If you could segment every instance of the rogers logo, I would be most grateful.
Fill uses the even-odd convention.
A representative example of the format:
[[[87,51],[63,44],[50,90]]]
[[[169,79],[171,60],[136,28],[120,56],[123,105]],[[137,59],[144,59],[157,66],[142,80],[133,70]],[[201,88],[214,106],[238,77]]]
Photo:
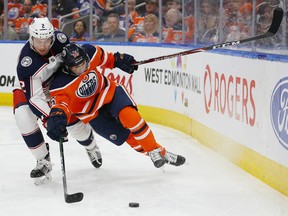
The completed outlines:
[[[272,93],[270,104],[270,116],[274,132],[281,145],[288,150],[288,77],[281,79],[276,85]]]
[[[207,65],[205,70],[204,77],[204,96],[205,110],[207,114],[213,111],[219,113],[223,115],[228,115],[229,117],[247,124],[251,126],[254,126],[256,118],[256,110],[255,103],[253,95],[253,91],[256,85],[255,80],[248,81],[247,79],[242,77],[217,73],[219,72],[212,73],[209,65]]]

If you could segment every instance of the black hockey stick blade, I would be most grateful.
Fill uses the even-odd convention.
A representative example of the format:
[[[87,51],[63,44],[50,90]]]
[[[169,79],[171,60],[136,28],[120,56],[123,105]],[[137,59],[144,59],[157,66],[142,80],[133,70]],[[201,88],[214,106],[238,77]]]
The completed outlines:
[[[268,33],[271,33],[272,35],[276,34],[281,24],[283,17],[283,13],[284,13],[282,8],[278,7],[274,9],[272,23],[268,31]]]
[[[65,201],[68,203],[73,203],[82,201],[82,200],[84,196],[85,195],[81,192],[77,192],[79,193],[69,194],[68,193],[65,197]]]
[[[73,203],[82,201],[84,194],[81,192],[76,193],[72,194],[68,194],[67,191],[67,183],[66,178],[65,161],[64,154],[63,141],[65,140],[64,138],[60,138],[59,142],[60,152],[61,163],[62,173],[63,186],[64,194],[64,198],[66,203]]]
[[[173,54],[158,57],[140,61],[133,63],[133,65],[140,65],[157,61],[159,61],[185,55],[197,53],[210,50],[214,50],[214,49],[237,45],[244,43],[253,41],[261,39],[268,37],[270,37],[276,34],[281,24],[283,17],[283,9],[278,7],[274,9],[273,14],[272,22],[267,32],[263,34],[240,40],[231,41],[213,45],[209,46],[185,51]]]

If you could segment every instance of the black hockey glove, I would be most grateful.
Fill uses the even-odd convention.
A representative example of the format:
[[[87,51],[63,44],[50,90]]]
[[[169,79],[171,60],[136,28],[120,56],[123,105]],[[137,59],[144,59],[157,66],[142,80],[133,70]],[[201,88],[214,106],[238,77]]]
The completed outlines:
[[[62,109],[54,108],[52,108],[49,115],[47,122],[47,135],[53,140],[58,141],[62,138],[66,137],[68,134],[67,129],[66,131],[67,121],[67,117],[65,113]]]
[[[138,69],[138,65],[135,65],[131,64],[136,62],[136,61],[133,56],[132,56],[128,54],[124,54],[126,53],[121,54],[118,52],[113,54],[115,59],[114,62],[114,67],[120,68],[122,70],[130,74],[131,74],[136,70]]]

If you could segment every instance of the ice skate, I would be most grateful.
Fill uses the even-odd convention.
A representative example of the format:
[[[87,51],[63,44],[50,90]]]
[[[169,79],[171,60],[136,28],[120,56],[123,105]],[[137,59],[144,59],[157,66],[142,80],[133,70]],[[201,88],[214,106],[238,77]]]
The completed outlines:
[[[166,151],[165,156],[164,154],[165,162],[165,163],[170,164],[176,166],[180,166],[184,164],[186,160],[185,157]]]
[[[102,163],[102,156],[100,151],[97,145],[92,149],[90,150],[86,149],[87,153],[92,164],[95,168],[97,168],[101,167]]]
[[[149,152],[149,155],[155,167],[158,168],[162,167],[165,163],[165,159],[164,156],[166,151],[165,148],[158,148],[156,149],[152,150],[154,151]]]
[[[30,177],[34,179],[34,183],[35,185],[39,185],[44,184],[51,181],[52,179],[51,170],[52,172],[52,165],[50,161],[50,154],[48,153],[45,157],[45,158],[38,160],[37,161],[36,167],[31,171],[30,176]],[[46,144],[47,146],[49,145],[47,144]]]

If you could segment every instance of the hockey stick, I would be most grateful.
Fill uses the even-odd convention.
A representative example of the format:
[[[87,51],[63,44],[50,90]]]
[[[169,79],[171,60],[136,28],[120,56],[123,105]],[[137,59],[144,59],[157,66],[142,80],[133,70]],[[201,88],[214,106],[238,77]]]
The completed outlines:
[[[66,179],[65,164],[64,155],[63,142],[63,138],[61,138],[59,142],[60,152],[61,161],[62,175],[63,184],[64,194],[65,201],[68,203],[80,202],[83,198],[84,194],[81,192],[76,193],[72,194],[68,194],[67,191],[67,184]]]
[[[157,61],[159,61],[172,58],[179,56],[183,56],[185,55],[192,54],[205,51],[212,50],[219,48],[223,48],[228,46],[232,46],[261,39],[265,38],[270,37],[276,34],[279,28],[282,21],[283,15],[283,9],[278,7],[274,9],[272,22],[270,27],[268,31],[264,34],[252,37],[246,39],[231,41],[209,46],[201,48],[198,48],[181,52],[173,54],[162,56],[141,61],[135,62],[134,65],[140,65]]]

